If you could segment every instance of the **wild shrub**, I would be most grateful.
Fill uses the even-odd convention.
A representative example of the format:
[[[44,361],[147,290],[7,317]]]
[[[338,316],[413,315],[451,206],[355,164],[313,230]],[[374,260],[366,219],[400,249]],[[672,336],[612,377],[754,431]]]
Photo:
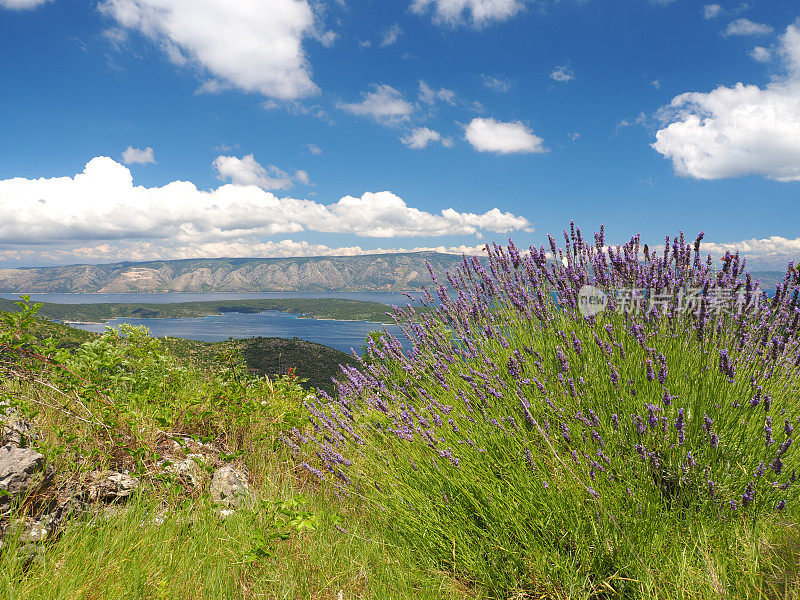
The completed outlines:
[[[789,511],[796,515],[798,454],[793,439],[800,415],[798,274],[791,266],[771,299],[758,290],[738,255],[726,254],[719,269],[700,255],[701,234],[692,246],[679,235],[656,254],[635,237],[624,246],[606,247],[602,228],[591,246],[574,227],[560,249],[551,237],[549,249],[488,246],[488,266],[478,259],[467,260],[436,291],[436,300],[426,291],[421,301],[436,310],[420,314],[412,305],[396,310],[396,320],[414,346],[409,354],[389,334],[368,341],[368,352],[359,369],[345,367],[337,398],[308,403],[313,431],[307,438],[307,470],[342,494],[362,498],[389,532],[422,555],[433,555],[441,566],[486,586],[500,597],[519,590],[553,589],[564,594],[664,597],[664,590],[683,590],[675,573],[692,574],[699,593],[714,595],[731,585],[762,586],[759,558],[742,559],[735,548]],[[607,310],[591,316],[581,312],[582,297],[599,289],[608,300]]]

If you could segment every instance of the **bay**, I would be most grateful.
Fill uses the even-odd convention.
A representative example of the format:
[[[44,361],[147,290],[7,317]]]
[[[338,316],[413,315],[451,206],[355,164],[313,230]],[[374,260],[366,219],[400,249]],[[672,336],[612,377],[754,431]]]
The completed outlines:
[[[230,313],[198,318],[173,318],[149,319],[117,318],[104,323],[69,323],[74,327],[102,334],[107,327],[116,327],[123,323],[147,327],[153,337],[174,337],[211,342],[223,341],[229,338],[267,337],[296,338],[321,344],[348,353],[352,351],[362,354],[362,348],[369,332],[383,329],[383,324],[361,321],[344,321],[307,318],[294,314],[272,311],[257,313]],[[66,304],[97,303],[169,303],[216,300],[237,300],[271,298],[337,298],[379,302],[389,305],[404,305],[410,300],[401,293],[371,292],[314,293],[310,292],[272,292],[266,293],[138,293],[90,294],[30,294],[32,301]],[[410,344],[397,326],[388,324],[386,329],[400,341],[405,349],[410,349]],[[17,300],[21,294],[2,293],[0,297]]]
[[[73,327],[100,333],[107,327],[115,327],[125,322],[135,326],[146,326],[154,337],[174,337],[211,342],[223,341],[229,338],[267,337],[296,338],[321,344],[348,353],[354,351],[360,355],[368,333],[383,328],[382,324],[359,321],[343,321],[302,318],[297,315],[273,311],[259,313],[233,313],[197,318],[132,319],[128,318],[113,319],[104,324],[86,323],[70,323]],[[387,330],[400,340],[408,350],[410,345],[397,326],[387,325]]]

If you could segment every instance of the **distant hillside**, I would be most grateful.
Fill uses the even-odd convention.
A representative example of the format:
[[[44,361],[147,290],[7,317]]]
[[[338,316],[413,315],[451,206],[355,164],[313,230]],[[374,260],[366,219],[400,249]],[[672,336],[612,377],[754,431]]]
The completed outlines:
[[[129,262],[100,265],[77,265],[35,268],[0,269],[0,292],[60,293],[206,292],[345,291],[399,291],[412,290],[432,283],[425,261],[430,263],[437,275],[453,269],[462,261],[460,256],[431,252],[369,255],[348,257],[195,259],[133,263]]]
[[[289,299],[262,299],[201,301],[178,303],[105,303],[68,304],[42,303],[37,315],[50,320],[68,322],[103,322],[116,318],[190,318],[221,314],[230,312],[251,313],[275,311],[299,314],[309,318],[382,322],[393,322],[387,314],[390,310],[387,305],[375,302],[334,298],[311,299],[307,298]],[[18,308],[14,301],[0,298],[0,311],[16,312]]]
[[[330,395],[336,395],[336,390],[331,378],[341,376],[340,365],[356,365],[355,359],[350,355],[323,345],[298,339],[254,337],[217,342],[206,342],[176,338],[166,338],[165,343],[172,353],[184,360],[191,360],[200,365],[212,368],[215,363],[215,356],[226,349],[235,348],[240,351],[247,367],[252,373],[272,377],[283,375],[292,370],[297,377],[306,380],[301,384],[306,388],[315,388],[323,390]]]

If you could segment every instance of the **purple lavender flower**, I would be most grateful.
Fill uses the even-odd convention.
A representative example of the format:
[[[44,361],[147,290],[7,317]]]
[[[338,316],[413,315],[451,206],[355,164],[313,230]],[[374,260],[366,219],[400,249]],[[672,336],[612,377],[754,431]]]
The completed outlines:
[[[645,360],[646,364],[646,377],[648,381],[652,381],[654,380],[656,376],[654,372],[652,363],[650,359],[649,358]]]
[[[615,430],[619,430],[619,422],[618,415],[615,413],[611,415],[612,426]]]
[[[778,512],[784,511],[786,504],[785,500],[781,500],[777,503],[776,508]]]
[[[680,408],[678,414],[678,416],[675,421],[674,426],[678,430],[679,440],[679,445],[683,444],[685,440],[685,432],[684,409]]]
[[[703,423],[702,428],[704,432],[708,433],[712,431],[713,421],[707,414],[703,414]]]
[[[695,467],[696,466],[696,462],[691,451],[690,450],[687,454],[685,466],[684,471],[689,470]]]
[[[666,406],[670,406],[672,403],[672,397],[669,392],[669,391],[665,390],[662,399],[663,404]]]
[[[648,422],[651,429],[655,429],[658,425],[659,421],[657,414],[656,414],[659,410],[659,408],[652,404],[646,404],[645,407],[648,412]]]
[[[567,444],[571,444],[571,440],[570,433],[568,427],[563,421],[560,425],[560,429],[562,433],[563,438]]]
[[[765,443],[767,447],[771,446],[774,443],[772,427],[772,418],[768,415],[765,420],[764,433],[765,431]]]
[[[305,470],[311,473],[317,477],[322,482],[325,478],[323,473],[317,469],[311,466],[307,462],[303,462],[301,465]]]
[[[646,460],[647,458],[647,452],[645,448],[645,447],[640,444],[636,444],[634,447],[637,452],[642,460]]]
[[[556,346],[556,352],[558,359],[560,363],[561,369],[563,372],[567,372],[569,369],[569,365],[568,360],[562,350],[560,346]]]
[[[619,375],[615,368],[611,365],[609,363],[610,373],[610,378],[612,383],[616,386],[618,385],[619,379]]]
[[[534,465],[533,457],[531,451],[527,447],[525,451],[526,461],[532,471],[536,471],[536,469]]]
[[[734,382],[735,378],[735,368],[726,349],[721,349],[719,352],[719,370],[727,377],[730,382]]]
[[[740,497],[742,504],[743,508],[747,508],[754,500],[754,482],[750,481],[747,486],[744,493]]]
[[[580,356],[581,355],[583,350],[581,342],[574,332],[572,332],[572,343],[574,351]]]

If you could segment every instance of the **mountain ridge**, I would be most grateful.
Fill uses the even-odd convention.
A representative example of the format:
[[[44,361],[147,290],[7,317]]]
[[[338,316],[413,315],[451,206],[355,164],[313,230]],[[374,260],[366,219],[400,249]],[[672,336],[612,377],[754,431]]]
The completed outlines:
[[[313,292],[336,291],[405,291],[433,283],[425,262],[430,264],[437,276],[444,276],[445,271],[455,269],[462,261],[462,256],[433,252],[416,252],[345,256],[282,258],[201,258],[134,262],[128,261],[97,265],[88,264],[0,269],[0,293],[127,293],[158,292],[262,292],[301,291]]]

